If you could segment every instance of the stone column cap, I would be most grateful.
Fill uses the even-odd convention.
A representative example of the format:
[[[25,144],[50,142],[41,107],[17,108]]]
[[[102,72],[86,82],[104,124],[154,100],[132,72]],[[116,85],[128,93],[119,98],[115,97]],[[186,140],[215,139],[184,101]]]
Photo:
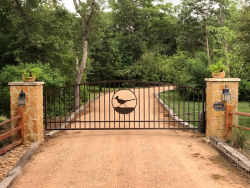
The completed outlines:
[[[44,82],[9,82],[8,85],[11,86],[33,86],[44,85]]]
[[[242,80],[239,78],[205,78],[205,81],[210,82],[238,82]]]

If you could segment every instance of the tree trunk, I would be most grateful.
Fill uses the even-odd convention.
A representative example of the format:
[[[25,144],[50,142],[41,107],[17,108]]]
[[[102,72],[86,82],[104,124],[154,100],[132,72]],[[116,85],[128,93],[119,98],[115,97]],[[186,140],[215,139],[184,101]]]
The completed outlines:
[[[228,73],[228,77],[231,77],[229,62],[228,52],[228,48],[227,41],[224,35],[222,39],[223,41],[224,54],[225,56],[227,69]],[[224,27],[225,23],[223,11],[223,6],[224,5],[220,4],[220,12],[221,22],[221,26]]]
[[[83,39],[83,50],[82,59],[80,65],[77,57],[75,58],[76,60],[76,74],[77,74],[75,82],[76,86],[75,87],[75,109],[79,109],[81,104],[80,101],[81,101],[80,96],[80,86],[87,60],[88,54],[88,42],[89,28],[92,16],[94,15],[95,11],[95,0],[91,0],[90,11],[88,12],[83,13],[80,9],[81,7],[80,1],[73,0],[73,3],[75,7],[77,13],[81,16],[83,25],[82,35]]]
[[[207,29],[208,25],[206,20],[206,48],[207,52],[208,64],[211,64],[210,53],[209,40],[208,31],[208,27]]]
[[[86,67],[87,56],[88,54],[87,55],[88,47],[88,43],[86,39],[83,44],[83,55],[82,60],[80,65],[79,67],[79,62],[77,57],[76,60],[76,72],[77,74],[75,84],[76,84],[75,88],[74,92],[75,90],[75,107],[77,110],[80,106],[80,86],[82,79],[85,67]]]

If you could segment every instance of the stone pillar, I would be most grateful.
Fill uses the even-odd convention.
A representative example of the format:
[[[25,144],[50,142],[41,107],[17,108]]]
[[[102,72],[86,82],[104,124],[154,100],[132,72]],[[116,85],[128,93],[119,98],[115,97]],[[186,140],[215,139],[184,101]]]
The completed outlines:
[[[10,89],[10,104],[11,110],[10,114],[12,118],[13,117],[17,115],[18,105],[18,98],[21,91],[22,89],[25,94],[26,96],[26,101],[25,106],[22,107],[23,114],[24,136],[24,143],[38,142],[42,142],[44,139],[43,117],[43,86],[44,82],[11,82],[9,83]]]
[[[226,108],[226,104],[228,104],[232,105],[233,109],[233,111],[238,111],[238,84],[240,80],[239,78],[206,78],[207,85],[206,90],[206,137],[209,138],[212,136],[215,136],[223,140],[227,139],[226,138],[225,119],[225,109],[223,109],[223,106]],[[232,101],[228,102],[223,101],[223,89],[225,88],[229,88],[231,95],[231,100]],[[238,117],[234,115],[234,124],[237,125],[238,123]],[[220,110],[220,108],[216,108],[216,106],[218,107],[222,107]]]

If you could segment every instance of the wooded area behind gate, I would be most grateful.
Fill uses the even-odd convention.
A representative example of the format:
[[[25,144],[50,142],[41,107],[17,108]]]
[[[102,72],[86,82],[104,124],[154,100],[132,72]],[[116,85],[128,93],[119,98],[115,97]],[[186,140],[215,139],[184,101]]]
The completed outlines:
[[[0,35],[0,114],[8,113],[9,93],[8,82],[20,80],[24,69],[37,67],[43,70],[38,80],[43,80],[47,89],[72,84],[79,84],[78,74],[80,70],[84,69],[81,81],[126,80],[162,81],[196,87],[205,88],[204,78],[212,76],[207,67],[220,61],[228,66],[227,72],[228,76],[241,78],[240,87],[240,100],[249,100],[249,77],[250,73],[249,52],[250,9],[248,1],[240,0],[183,0],[179,5],[174,6],[166,1],[161,3],[151,0],[139,0],[133,1],[127,0],[110,1],[103,5],[103,1],[95,0],[82,1],[80,4],[76,3],[76,13],[70,13],[60,1],[20,0],[8,0],[0,2],[0,20],[1,24]],[[87,59],[82,57],[87,54]]]

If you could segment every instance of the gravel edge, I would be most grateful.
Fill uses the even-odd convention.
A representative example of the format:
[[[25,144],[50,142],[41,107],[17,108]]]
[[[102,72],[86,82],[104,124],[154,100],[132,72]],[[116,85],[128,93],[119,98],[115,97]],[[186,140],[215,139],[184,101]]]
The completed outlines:
[[[38,142],[34,142],[36,143],[32,143],[30,147],[25,153],[19,160],[15,166],[7,175],[0,183],[0,188],[8,188],[15,179],[21,174],[22,170],[25,165],[29,160],[31,157],[37,150],[40,143]]]

